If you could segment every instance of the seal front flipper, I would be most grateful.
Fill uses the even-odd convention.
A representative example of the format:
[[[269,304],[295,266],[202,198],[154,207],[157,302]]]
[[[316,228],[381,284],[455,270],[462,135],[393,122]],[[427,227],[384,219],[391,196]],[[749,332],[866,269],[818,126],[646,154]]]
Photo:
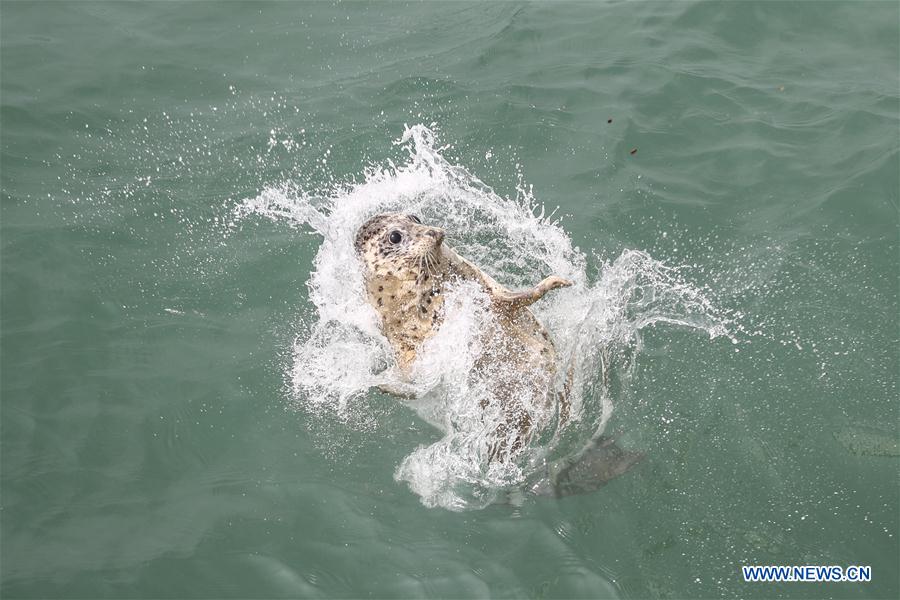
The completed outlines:
[[[379,391],[386,394],[396,396],[405,399],[414,399],[417,397],[413,387],[405,384],[390,384],[386,383],[384,384],[380,384],[376,386]]]
[[[510,290],[479,269],[469,261],[450,248],[444,247],[443,251],[449,260],[453,271],[464,278],[478,281],[491,295],[497,302],[513,304],[517,307],[526,307],[541,299],[548,292],[554,289],[574,285],[571,281],[555,275],[547,277],[535,286],[527,290],[515,292]]]
[[[517,292],[513,292],[502,288],[493,290],[494,297],[498,302],[509,305],[513,308],[521,308],[526,307],[538,301],[548,292],[554,289],[571,286],[572,282],[561,277],[553,275],[546,278],[532,288],[527,290]]]

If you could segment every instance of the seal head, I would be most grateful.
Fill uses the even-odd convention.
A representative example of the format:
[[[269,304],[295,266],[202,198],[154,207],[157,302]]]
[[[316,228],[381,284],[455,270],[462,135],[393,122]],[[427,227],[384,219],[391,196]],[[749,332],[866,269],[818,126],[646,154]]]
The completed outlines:
[[[416,349],[433,332],[438,321],[441,304],[441,288],[447,274],[448,262],[442,251],[444,233],[442,229],[425,225],[414,215],[395,213],[374,216],[361,226],[355,240],[355,248],[363,263],[368,299],[381,318],[383,330],[396,353],[400,370],[405,373],[416,356]]]

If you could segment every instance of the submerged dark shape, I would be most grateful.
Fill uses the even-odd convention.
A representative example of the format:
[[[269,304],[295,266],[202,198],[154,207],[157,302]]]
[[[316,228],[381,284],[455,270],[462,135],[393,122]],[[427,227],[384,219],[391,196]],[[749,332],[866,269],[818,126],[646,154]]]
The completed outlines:
[[[849,453],[859,456],[876,456],[895,457],[900,456],[900,442],[895,434],[875,427],[858,424],[853,424],[833,433],[835,438]]]

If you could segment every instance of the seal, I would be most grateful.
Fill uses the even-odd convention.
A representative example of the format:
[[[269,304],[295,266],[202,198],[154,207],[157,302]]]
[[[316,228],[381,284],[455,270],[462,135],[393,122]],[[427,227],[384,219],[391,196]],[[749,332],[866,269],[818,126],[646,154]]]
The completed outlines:
[[[393,213],[374,216],[360,226],[355,239],[355,248],[363,264],[367,298],[380,317],[382,330],[394,351],[399,378],[407,381],[422,344],[436,333],[444,319],[443,303],[447,286],[459,281],[474,281],[490,298],[489,309],[494,317],[491,327],[480,333],[486,350],[480,353],[474,370],[488,379],[491,400],[481,400],[481,408],[498,410],[500,418],[488,450],[488,460],[506,461],[530,441],[533,433],[547,420],[545,415],[558,411],[560,421],[566,420],[568,413],[568,383],[562,392],[552,393],[556,369],[556,351],[549,334],[528,308],[551,290],[572,284],[560,276],[549,276],[529,290],[510,291],[444,243],[444,229],[423,224],[415,215]],[[401,389],[382,386],[382,391],[404,396]]]

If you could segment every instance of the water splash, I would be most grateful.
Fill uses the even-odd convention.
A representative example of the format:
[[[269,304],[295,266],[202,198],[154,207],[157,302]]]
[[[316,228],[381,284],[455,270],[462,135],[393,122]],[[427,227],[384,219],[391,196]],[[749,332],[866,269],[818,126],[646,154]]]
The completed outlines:
[[[597,280],[587,278],[588,257],[573,247],[570,237],[523,186],[514,199],[500,196],[464,168],[446,161],[431,130],[420,124],[407,128],[399,142],[410,154],[406,164],[366,168],[362,182],[337,187],[324,194],[312,194],[290,183],[271,187],[236,207],[237,218],[259,215],[313,230],[322,237],[309,283],[313,309],[308,315],[307,332],[295,341],[290,369],[291,399],[313,415],[328,411],[350,421],[374,385],[401,383],[391,375],[392,353],[379,329],[377,315],[365,298],[363,275],[353,247],[355,232],[368,218],[378,213],[400,211],[418,214],[424,222],[445,227],[451,246],[509,288],[529,287],[550,273],[573,280],[574,286],[553,293],[531,308],[556,343],[560,378],[572,372],[571,418],[563,425],[551,419],[540,436],[512,462],[487,463],[483,443],[500,418],[481,409],[477,399],[484,391],[471,375],[478,351],[478,332],[489,326],[491,312],[480,290],[463,284],[448,292],[443,327],[421,349],[410,386],[418,399],[410,403],[420,416],[443,432],[443,440],[415,449],[397,468],[394,478],[406,482],[425,504],[459,510],[484,507],[506,490],[539,475],[547,460],[576,452],[602,432],[618,396],[625,388],[640,347],[640,330],[661,322],[698,329],[713,338],[728,334],[725,318],[698,288],[685,281],[677,268],[666,266],[642,251],[626,250],[616,260],[601,262]]]

